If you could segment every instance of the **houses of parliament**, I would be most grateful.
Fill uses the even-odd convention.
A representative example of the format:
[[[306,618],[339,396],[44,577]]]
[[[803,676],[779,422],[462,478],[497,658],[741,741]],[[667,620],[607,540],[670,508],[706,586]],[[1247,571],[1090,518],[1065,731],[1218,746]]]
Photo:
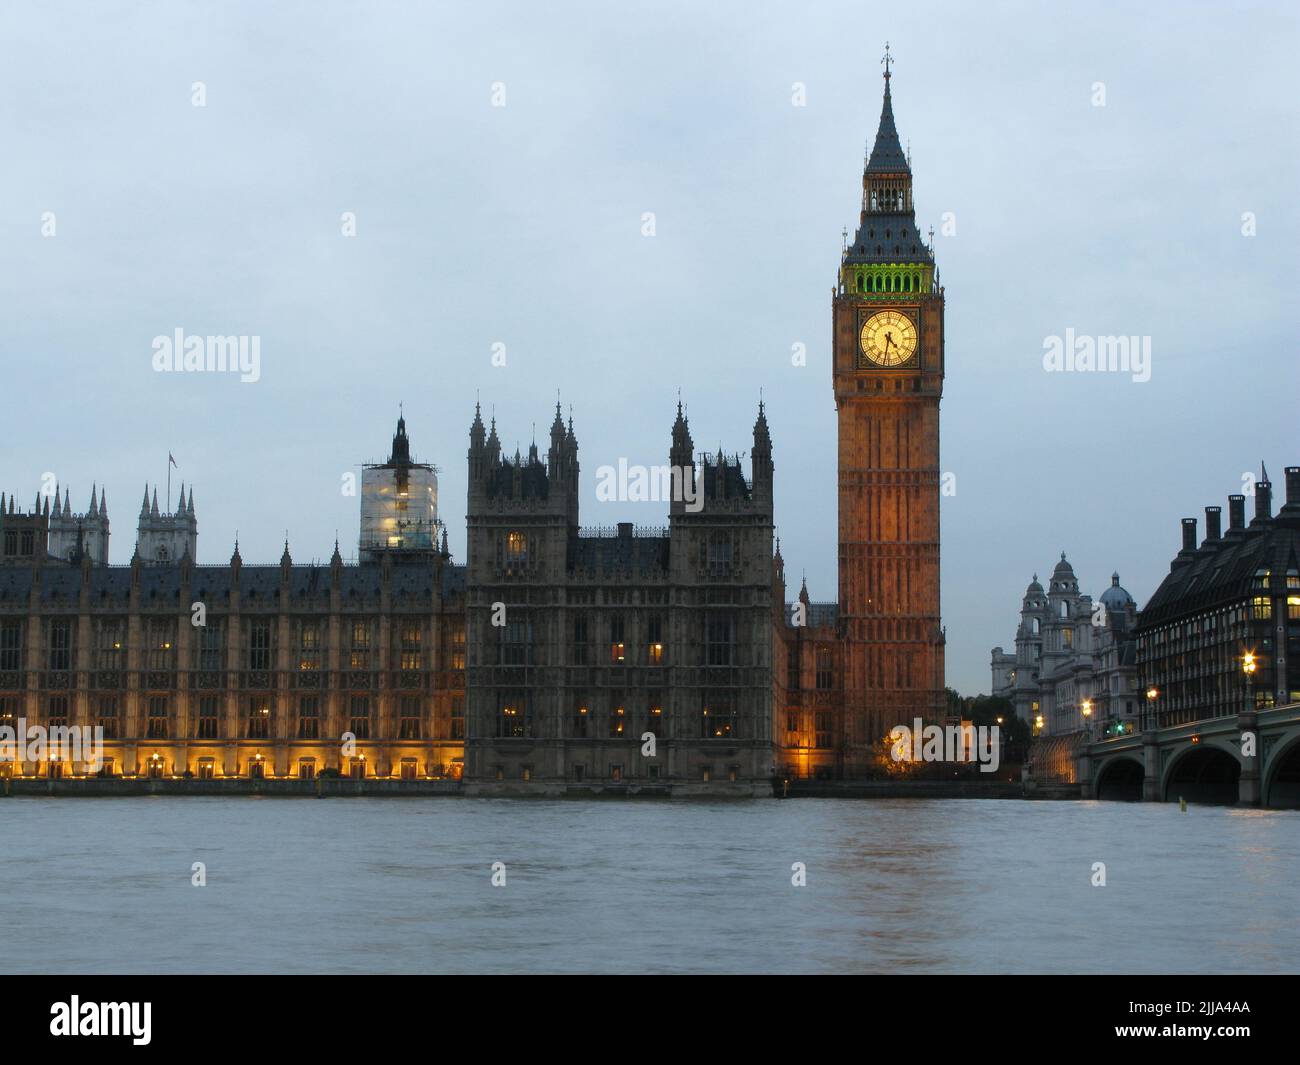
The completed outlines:
[[[109,566],[109,503],[96,489],[78,514],[66,489],[21,507],[11,494],[0,498],[0,723],[103,727],[102,766],[60,760],[10,761],[0,771],[14,776],[301,780],[325,777],[446,782],[470,794],[571,792],[770,795],[774,777],[850,780],[870,776],[880,742],[894,725],[943,715],[944,638],[939,615],[939,408],[944,372],[944,294],[914,216],[911,168],[895,127],[887,62],[882,113],[864,168],[857,233],[844,249],[831,297],[833,390],[838,414],[838,602],[821,604],[788,592],[773,515],[774,443],[760,402],[746,469],[738,455],[698,453],[680,403],[666,443],[669,463],[687,490],[670,502],[667,528],[584,528],[579,521],[579,448],[573,424],[557,406],[546,449],[504,456],[496,427],[476,410],[468,433],[467,559],[452,560],[438,509],[436,471],[414,458],[404,419],[399,419],[388,459],[362,471],[357,562],[345,565],[337,543],[328,565],[294,563],[287,543],[278,565],[244,565],[237,545],[225,564],[199,564],[194,490],[182,488],[176,508],[145,490],[130,565]]]

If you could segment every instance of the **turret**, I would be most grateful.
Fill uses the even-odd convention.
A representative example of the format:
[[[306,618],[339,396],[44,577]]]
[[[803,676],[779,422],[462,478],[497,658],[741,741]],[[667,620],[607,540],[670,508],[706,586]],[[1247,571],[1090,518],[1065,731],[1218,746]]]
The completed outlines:
[[[88,509],[82,514],[73,513],[69,489],[65,486],[61,502],[57,490],[55,494],[55,507],[50,516],[48,550],[50,556],[71,562],[80,562],[83,557],[95,565],[106,565],[108,561],[110,531],[106,503],[100,503],[97,486],[93,486]]]
[[[404,414],[400,412],[388,459],[385,463],[364,465],[362,476],[359,545],[361,562],[372,562],[389,552],[428,554],[436,553],[437,509],[437,472],[434,466],[413,461]]]
[[[771,440],[762,400],[760,400],[758,414],[753,431],[753,448],[751,452],[751,475],[753,490],[756,497],[770,500],[772,496],[773,465]]]
[[[191,489],[187,497],[186,485],[182,484],[176,510],[171,513],[164,513],[159,509],[156,485],[151,495],[147,485],[137,528],[137,549],[143,564],[164,564],[173,563],[188,555],[191,560],[197,561],[197,522]]]

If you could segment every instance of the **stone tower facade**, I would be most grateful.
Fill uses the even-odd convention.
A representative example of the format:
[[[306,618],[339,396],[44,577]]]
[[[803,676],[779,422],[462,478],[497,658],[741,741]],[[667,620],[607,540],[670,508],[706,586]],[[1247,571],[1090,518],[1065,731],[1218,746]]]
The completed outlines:
[[[563,423],[558,403],[544,460],[535,443],[525,455],[503,458],[494,420],[487,429],[477,409],[470,432],[467,553],[468,729],[465,780],[474,792],[648,791],[676,794],[761,794],[770,791],[772,687],[772,456],[766,419],[761,407],[755,426],[750,479],[744,478],[738,456],[696,455],[681,405],[671,435],[669,479],[682,489],[671,497],[668,529],[579,528],[579,449],[571,421]]]
[[[177,509],[173,514],[163,513],[159,510],[156,485],[151,497],[147,485],[138,522],[136,553],[145,564],[174,562],[186,557],[196,560],[197,528],[192,488],[188,496],[182,483]]]
[[[914,213],[912,173],[895,128],[887,62],[882,113],[874,145],[864,167],[859,227],[852,243],[845,248],[833,300],[833,384],[838,415],[839,621],[843,638],[844,700],[843,772],[855,776],[869,763],[871,747],[895,725],[944,715],[944,637],[940,619],[940,520],[939,411],[944,373],[944,291],[938,283],[932,251],[918,231]]]
[[[97,565],[108,565],[110,526],[105,499],[100,499],[97,487],[93,487],[88,509],[84,514],[73,514],[67,488],[60,503],[56,490],[54,507],[50,513],[48,544],[48,552],[50,556],[67,561],[79,561],[84,555]]]
[[[25,511],[18,506],[15,496],[0,494],[0,561],[9,564],[32,564],[44,561],[48,552],[48,533],[51,516],[49,496],[43,499],[38,492],[31,510]]]

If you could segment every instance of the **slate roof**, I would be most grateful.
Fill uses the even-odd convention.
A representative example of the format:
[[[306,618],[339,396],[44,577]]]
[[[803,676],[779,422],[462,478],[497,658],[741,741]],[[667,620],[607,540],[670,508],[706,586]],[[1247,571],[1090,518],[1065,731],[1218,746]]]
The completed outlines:
[[[829,627],[834,627],[838,620],[838,602],[810,602],[807,607],[806,624],[808,628]],[[784,617],[787,630],[796,627],[791,624],[795,603],[788,601],[785,605]]]
[[[536,447],[534,444],[528,460],[502,461],[487,471],[486,488],[488,498],[501,497],[523,499],[537,498],[546,499],[549,495],[549,480],[546,466],[536,458]],[[518,495],[515,494],[516,477],[518,481]]]
[[[857,231],[853,243],[846,249],[845,262],[865,264],[916,263],[934,264],[933,256],[918,231],[913,210],[884,213],[869,212]],[[911,173],[895,124],[888,79],[886,81],[881,117],[873,149],[864,169],[864,174]]]
[[[722,468],[721,485],[722,491],[718,492],[719,484],[719,467],[712,462],[706,461],[703,468],[703,485],[705,497],[710,499],[718,497],[729,498],[750,499],[752,489],[744,477],[742,469],[738,461],[727,460]]]
[[[865,221],[860,225],[852,245],[847,248],[845,262],[871,264],[912,263],[933,264],[933,256],[917,229],[913,211],[886,213],[868,213]]]
[[[888,78],[885,84],[885,89],[881,116],[874,145],[866,166],[866,173],[884,172],[910,172],[910,167],[900,141],[895,124]]]
[[[239,583],[241,599],[246,606],[259,602],[278,602],[282,570],[279,565],[241,565]],[[378,564],[350,565],[340,568],[340,590],[345,604],[363,602],[378,603],[381,589],[381,570]],[[43,602],[79,601],[82,577],[80,567],[51,563],[40,568],[40,594]],[[427,565],[397,562],[391,568],[390,591],[396,600],[432,597],[435,570]],[[176,602],[181,586],[179,565],[144,565],[140,573],[141,604],[147,608],[151,601]],[[90,594],[92,606],[97,601],[126,601],[131,591],[131,566],[96,567],[91,569]],[[194,598],[224,603],[233,584],[230,565],[194,565],[189,585]],[[290,584],[292,598],[299,601],[328,597],[331,589],[330,566],[320,564],[291,565]],[[30,566],[0,566],[0,604],[27,604],[35,572]],[[467,582],[465,565],[443,565],[440,591],[445,599],[464,594]]]
[[[1138,628],[1143,629],[1194,613],[1241,601],[1251,594],[1253,576],[1258,569],[1269,569],[1275,578],[1289,570],[1300,569],[1300,503],[1288,503],[1275,518],[1261,522],[1257,517],[1242,531],[1229,529],[1217,543],[1204,543],[1190,554],[1190,561],[1175,567],[1159,586],[1139,616]]]
[[[667,534],[647,536],[619,535],[615,536],[583,534],[569,538],[567,560],[568,570],[590,570],[598,573],[629,572],[644,574],[664,575],[668,572],[669,564],[670,538]]]

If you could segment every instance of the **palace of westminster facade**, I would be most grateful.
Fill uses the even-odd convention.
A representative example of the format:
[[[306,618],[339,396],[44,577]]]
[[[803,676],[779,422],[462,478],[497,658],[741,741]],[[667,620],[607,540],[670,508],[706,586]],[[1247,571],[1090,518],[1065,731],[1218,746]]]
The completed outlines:
[[[679,403],[668,459],[687,489],[671,502],[667,529],[580,527],[578,441],[557,407],[547,451],[504,457],[494,421],[486,427],[476,408],[468,450],[467,560],[453,564],[438,517],[434,468],[414,461],[402,419],[388,461],[363,471],[358,562],[345,565],[337,545],[327,566],[293,563],[287,542],[279,566],[243,565],[237,545],[227,565],[199,565],[194,494],[183,489],[175,512],[145,491],[131,564],[110,567],[108,504],[94,491],[83,514],[74,514],[66,489],[26,509],[0,497],[0,723],[104,727],[104,776],[311,779],[322,774],[403,780],[459,780],[466,793],[641,791],[681,794],[770,794],[774,775],[851,779],[869,774],[880,742],[893,725],[944,715],[944,637],[939,618],[939,406],[944,370],[944,299],[931,250],[915,228],[911,168],[895,131],[887,65],[880,128],[864,167],[859,228],[844,250],[832,298],[834,390],[838,413],[839,601],[786,600],[784,564],[773,535],[773,446],[760,402],[747,472],[737,456],[697,454]],[[49,759],[0,765],[0,771],[28,776],[85,776],[87,765]]]

